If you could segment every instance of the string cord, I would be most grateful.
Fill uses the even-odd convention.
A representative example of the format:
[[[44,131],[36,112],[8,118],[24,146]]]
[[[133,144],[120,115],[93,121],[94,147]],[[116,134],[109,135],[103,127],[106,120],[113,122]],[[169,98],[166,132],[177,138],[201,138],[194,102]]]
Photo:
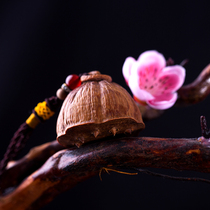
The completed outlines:
[[[18,154],[25,146],[27,141],[31,135],[36,126],[41,122],[43,122],[51,117],[54,113],[59,107],[61,103],[61,101],[58,97],[54,96],[51,97],[46,99],[45,100],[45,101],[37,105],[32,112],[32,113],[28,119],[24,123],[20,125],[19,129],[15,132],[8,146],[3,158],[0,162],[0,176],[4,171],[9,161],[10,161],[15,158]]]
[[[56,95],[49,98],[46,98],[45,101],[38,103],[36,107],[33,110],[31,114],[28,118],[19,128],[15,133],[11,140],[2,160],[0,162],[0,175],[3,173],[6,168],[9,161],[16,157],[19,152],[23,149],[27,141],[31,135],[33,131],[40,122],[44,122],[54,115],[55,111],[60,107],[61,103],[66,97],[70,91],[76,88],[81,85],[81,81],[80,78],[82,74],[78,76],[78,75],[73,74],[68,76],[67,77],[64,84],[62,84],[61,88],[57,90]]]

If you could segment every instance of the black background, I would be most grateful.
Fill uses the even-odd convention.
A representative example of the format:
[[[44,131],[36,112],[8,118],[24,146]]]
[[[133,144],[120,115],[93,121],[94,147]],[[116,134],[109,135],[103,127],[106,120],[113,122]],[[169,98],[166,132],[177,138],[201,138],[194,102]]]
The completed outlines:
[[[192,82],[209,62],[210,34],[210,15],[207,1],[169,1],[139,0],[105,1],[59,1],[41,0],[29,1],[1,1],[0,6],[0,92],[1,96],[0,111],[1,126],[0,135],[1,142],[0,153],[2,158],[10,139],[20,124],[26,120],[34,106],[39,102],[53,95],[69,74],[87,72],[93,70],[98,70],[105,74],[112,75],[113,81],[120,84],[128,90],[125,83],[121,72],[123,63],[126,57],[130,56],[137,58],[142,51],[155,49],[164,54],[166,59],[172,57],[177,64],[187,57],[190,61],[186,67],[186,77],[185,84]],[[210,189],[208,184],[191,182],[182,182],[169,180],[141,174],[133,176],[111,173],[111,175],[104,174],[102,183],[97,176],[60,195],[51,203],[42,209],[112,209],[182,209],[209,209],[209,197]],[[205,115],[210,122],[209,104],[210,99],[208,98],[199,104],[184,108],[174,107],[168,110],[158,119],[146,123],[146,129],[140,134],[143,136],[188,138],[201,136],[199,120],[200,115]],[[56,139],[55,125],[56,127],[56,116],[44,124],[38,126],[21,155],[26,154],[31,147]],[[197,176],[209,179],[209,175],[196,172],[179,172],[171,170],[151,170],[178,176]]]

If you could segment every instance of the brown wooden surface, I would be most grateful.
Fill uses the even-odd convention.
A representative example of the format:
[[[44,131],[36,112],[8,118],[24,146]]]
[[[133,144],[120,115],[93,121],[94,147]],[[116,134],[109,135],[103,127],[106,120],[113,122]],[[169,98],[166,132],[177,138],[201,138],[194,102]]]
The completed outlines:
[[[9,188],[14,187],[20,183],[26,177],[42,166],[47,159],[56,152],[64,148],[60,145],[59,145],[57,141],[52,141],[36,147],[32,148],[28,154],[19,160],[9,162],[7,168],[4,172],[0,177],[0,195],[4,194],[4,190]]]
[[[60,151],[51,156],[43,166],[25,179],[14,191],[0,198],[0,209],[22,209],[37,209],[49,202],[57,195],[72,188],[77,184],[91,177],[99,174],[100,170],[104,167],[121,170],[124,169],[142,168],[146,167],[174,169],[179,170],[191,170],[209,173],[210,171],[210,142],[206,139],[202,137],[198,139],[172,139],[145,137],[127,138],[103,141],[99,141],[82,147],[70,150],[66,149]]]
[[[176,103],[178,105],[182,105],[187,106],[185,105],[190,105],[198,103],[202,101],[209,95],[210,91],[210,64],[207,66],[206,66],[200,74],[195,80],[195,81],[189,84],[182,87],[178,90],[178,93],[179,97]]]
[[[149,167],[154,168],[163,168],[179,170],[189,170],[210,173],[210,149],[209,130],[206,126],[206,122],[204,120],[201,124],[203,137],[192,139],[182,139],[143,137],[131,137],[92,142],[94,143],[85,145],[80,148],[63,149],[56,141],[45,144],[32,149],[29,154],[17,161],[10,162],[7,168],[0,177],[0,209],[8,210],[11,209],[37,209],[50,202],[59,194],[70,189],[79,183],[91,177],[99,174],[103,167],[120,170],[123,169],[129,169]],[[189,105],[197,103],[204,100],[210,92],[210,65],[208,65],[201,73],[195,81],[188,85],[182,87],[178,92],[179,97],[176,104],[179,105]],[[153,119],[163,113],[158,112],[149,116],[147,120]],[[151,109],[147,112],[151,113]]]

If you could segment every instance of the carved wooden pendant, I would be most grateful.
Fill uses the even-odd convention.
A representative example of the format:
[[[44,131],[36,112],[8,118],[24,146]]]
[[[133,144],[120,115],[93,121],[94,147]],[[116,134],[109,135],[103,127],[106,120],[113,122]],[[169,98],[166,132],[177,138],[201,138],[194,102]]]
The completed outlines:
[[[69,93],[62,105],[57,122],[57,139],[60,144],[66,147],[74,145],[78,147],[87,142],[107,137],[125,133],[127,134],[131,134],[135,131],[139,131],[145,128],[139,109],[130,95],[124,88],[117,84],[112,82],[112,78],[110,76],[101,74],[97,71],[93,71],[88,74],[81,77],[82,85]]]

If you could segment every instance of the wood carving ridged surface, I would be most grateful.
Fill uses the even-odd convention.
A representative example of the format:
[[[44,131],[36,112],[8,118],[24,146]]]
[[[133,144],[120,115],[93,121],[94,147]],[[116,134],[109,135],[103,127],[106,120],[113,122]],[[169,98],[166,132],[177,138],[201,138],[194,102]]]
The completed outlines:
[[[57,123],[57,128],[58,140],[62,145],[67,146],[75,144],[78,146],[86,142],[113,135],[124,133],[126,130],[131,133],[134,131],[144,129],[144,124],[139,109],[130,95],[126,90],[116,83],[111,83],[106,80],[99,81],[91,81],[85,82],[78,88],[72,91],[66,98],[60,112]]]

